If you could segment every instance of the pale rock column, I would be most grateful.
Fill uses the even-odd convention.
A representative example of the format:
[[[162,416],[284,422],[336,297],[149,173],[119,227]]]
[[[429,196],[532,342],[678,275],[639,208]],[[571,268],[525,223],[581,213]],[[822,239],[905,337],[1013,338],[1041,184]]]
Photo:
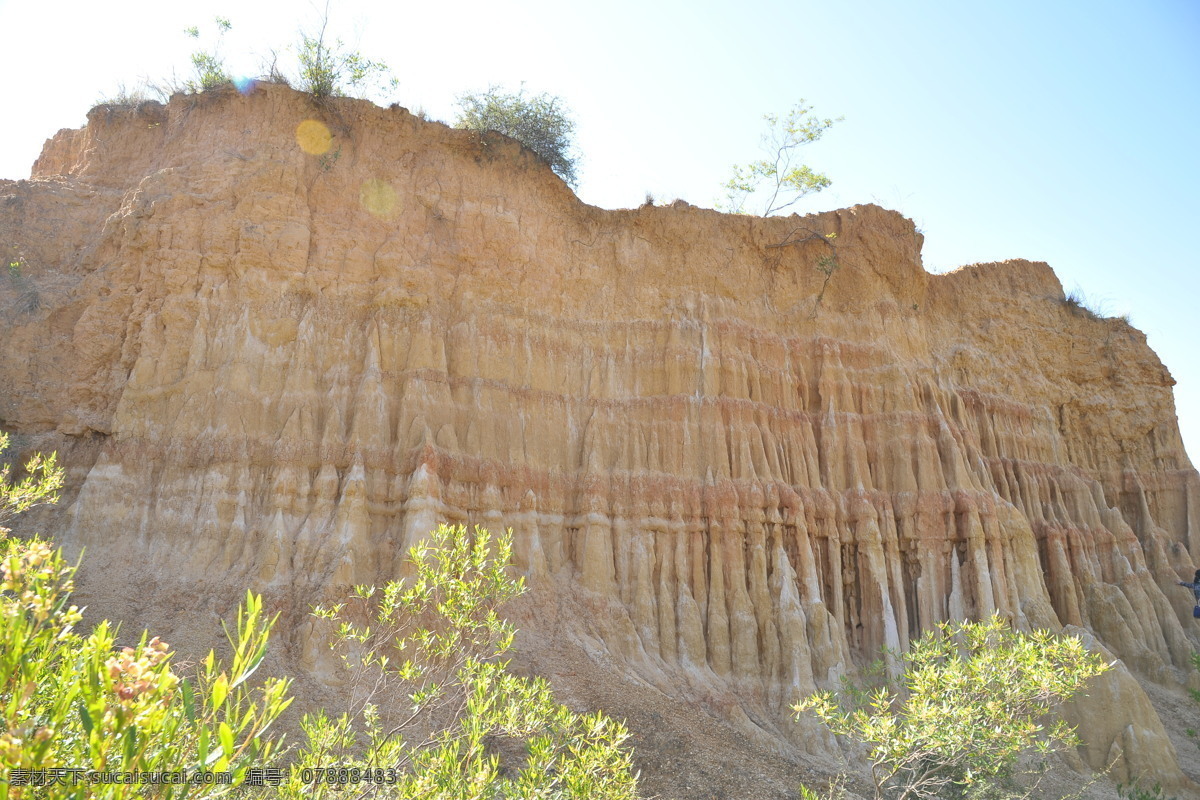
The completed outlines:
[[[433,455],[432,448],[427,447],[424,456],[410,477],[404,509],[403,537],[401,543],[401,552],[406,552],[429,533],[436,528],[443,515],[441,482],[433,466]]]

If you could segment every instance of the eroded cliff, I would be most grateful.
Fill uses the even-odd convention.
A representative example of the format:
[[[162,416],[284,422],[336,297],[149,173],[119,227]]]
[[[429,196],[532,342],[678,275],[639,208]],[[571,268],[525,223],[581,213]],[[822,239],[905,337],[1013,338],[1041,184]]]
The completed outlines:
[[[568,645],[586,656],[591,683],[611,673],[670,699],[691,702],[782,752],[836,758],[832,742],[787,718],[787,704],[944,619],[1002,613],[1020,626],[1087,628],[1123,665],[1074,712],[1090,724],[1083,759],[1190,791],[1165,728],[1128,670],[1168,692],[1184,680],[1194,638],[1188,593],[1173,586],[1200,561],[1200,483],[1178,436],[1168,371],[1127,322],[1077,313],[1047,265],[1013,260],[931,276],[920,265],[921,236],[905,218],[872,205],[789,219],[728,216],[682,204],[610,212],[584,205],[534,156],[506,138],[477,136],[355,100],[316,104],[282,87],[264,86],[247,96],[213,93],[130,109],[98,106],[82,129],[49,140],[30,181],[0,182],[0,241],[17,264],[0,288],[0,422],[32,446],[63,451],[72,483],[69,509],[51,522],[57,539],[88,552],[85,590],[100,608],[193,637],[248,586],[266,591],[287,622],[287,663],[321,675],[323,657],[308,636],[303,610],[352,582],[378,583],[399,575],[407,547],[441,519],[512,529],[535,596],[520,613],[530,665]]]

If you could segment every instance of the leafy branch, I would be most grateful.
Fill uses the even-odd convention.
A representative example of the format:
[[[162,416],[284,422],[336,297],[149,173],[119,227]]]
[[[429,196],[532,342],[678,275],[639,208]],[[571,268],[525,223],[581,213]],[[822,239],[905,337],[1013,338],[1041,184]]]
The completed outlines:
[[[224,57],[221,53],[221,43],[225,34],[233,27],[230,20],[223,17],[215,17],[216,40],[211,50],[198,50],[192,53],[191,61],[196,73],[196,79],[186,81],[184,85],[185,90],[190,93],[208,90],[230,82],[232,78],[226,70]],[[198,26],[191,26],[184,31],[187,36],[198,40],[201,35]]]
[[[984,622],[942,623],[900,656],[905,667],[899,681],[858,694],[815,693],[793,707],[797,715],[812,713],[834,733],[861,743],[870,764],[876,799],[919,800],[955,795],[1012,781],[1017,759],[1030,751],[1042,757],[1077,742],[1074,731],[1064,722],[1045,719],[1057,705],[1081,691],[1089,679],[1109,669],[1099,656],[1087,650],[1077,637],[1057,637],[1044,630],[1026,634],[1014,631],[997,615]]]
[[[761,216],[769,216],[788,208],[806,196],[823,190],[832,183],[828,177],[799,162],[799,148],[820,140],[828,129],[844,118],[820,118],[811,113],[812,108],[802,99],[782,118],[775,114],[763,115],[769,129],[762,135],[762,149],[767,157],[741,165],[734,165],[732,177],[724,184],[725,198],[717,204],[719,209],[732,213],[750,213],[746,206],[754,195],[762,196]]]

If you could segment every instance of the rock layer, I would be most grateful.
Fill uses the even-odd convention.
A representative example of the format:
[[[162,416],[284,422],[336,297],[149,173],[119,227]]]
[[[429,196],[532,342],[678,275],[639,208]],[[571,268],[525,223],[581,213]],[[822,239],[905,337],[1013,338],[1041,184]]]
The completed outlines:
[[[75,494],[57,536],[88,551],[91,567],[163,596],[264,588],[292,618],[296,661],[318,667],[299,611],[351,582],[382,582],[402,573],[405,549],[440,519],[513,529],[520,563],[535,591],[570,608],[568,629],[610,663],[678,698],[733,697],[721,713],[822,751],[785,722],[786,705],[889,647],[901,648],[937,621],[1001,613],[1022,627],[1084,627],[1144,680],[1180,681],[1192,648],[1188,593],[1172,585],[1200,561],[1200,482],[1178,437],[1169,374],[1134,327],[1072,309],[1048,265],[1012,260],[931,276],[920,265],[921,236],[905,218],[872,205],[789,219],[728,216],[682,204],[610,212],[582,204],[534,155],[510,140],[460,131],[357,101],[313,102],[279,86],[244,95],[213,93],[134,108],[94,108],[85,127],[50,139],[30,181],[0,182],[0,239],[18,264],[1,289],[0,423],[66,453]],[[1083,753],[1093,766],[1125,747],[1114,722]],[[1130,720],[1154,715],[1137,684],[1120,683]],[[1172,757],[1144,758],[1168,785],[1185,785]],[[1137,748],[1154,750],[1163,733],[1141,725]],[[313,120],[331,136],[312,142]]]

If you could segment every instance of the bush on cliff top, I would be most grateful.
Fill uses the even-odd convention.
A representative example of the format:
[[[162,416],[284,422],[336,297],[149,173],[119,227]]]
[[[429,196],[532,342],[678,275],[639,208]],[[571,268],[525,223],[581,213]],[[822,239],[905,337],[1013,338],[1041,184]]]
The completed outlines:
[[[357,92],[364,96],[379,88],[395,88],[398,82],[384,62],[368,59],[356,50],[349,50],[340,39],[330,39],[327,35],[331,7],[327,0],[315,31],[302,31],[297,49],[300,87],[317,99],[342,96]]]
[[[221,86],[231,81],[231,77],[226,69],[224,57],[221,51],[221,44],[224,36],[232,27],[230,20],[222,17],[215,17],[216,37],[212,50],[197,50],[190,55],[196,77],[185,82],[184,87],[187,92],[198,92]],[[198,40],[201,34],[197,26],[186,28],[185,33],[190,37]]]
[[[516,139],[535,153],[557,174],[573,188],[577,185],[577,157],[574,152],[573,139],[575,124],[561,98],[546,93],[526,98],[523,88],[515,93],[508,93],[492,86],[485,92],[463,94],[457,100],[460,111],[455,127],[482,132],[495,131]]]

